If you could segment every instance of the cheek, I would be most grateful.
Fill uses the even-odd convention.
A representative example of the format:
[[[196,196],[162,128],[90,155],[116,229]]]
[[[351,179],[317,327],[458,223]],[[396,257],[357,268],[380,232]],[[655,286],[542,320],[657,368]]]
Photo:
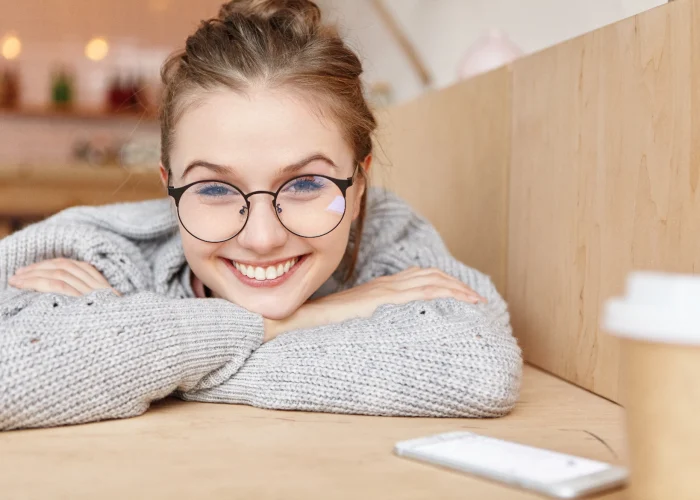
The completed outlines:
[[[180,227],[180,231],[183,249],[186,258],[190,266],[194,269],[198,267],[198,265],[214,255],[217,249],[218,245],[203,242],[190,235],[187,231]]]
[[[316,254],[316,258],[321,260],[322,267],[335,269],[342,259],[345,253],[348,242],[352,219],[347,216],[340,225],[332,232],[322,237],[308,240],[308,244]]]

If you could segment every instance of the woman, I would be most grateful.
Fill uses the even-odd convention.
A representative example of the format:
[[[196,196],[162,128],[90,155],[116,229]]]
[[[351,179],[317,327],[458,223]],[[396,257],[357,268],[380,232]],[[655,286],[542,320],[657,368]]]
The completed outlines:
[[[360,61],[331,28],[321,25],[319,8],[309,0],[235,0],[223,6],[218,18],[204,22],[162,69],[165,92],[161,114],[163,183],[168,186],[169,200],[70,209],[0,241],[0,429],[63,425],[142,414],[151,402],[174,392],[185,400],[247,404],[267,408],[382,415],[490,417],[505,415],[516,403],[522,360],[510,327],[506,305],[487,277],[453,259],[432,227],[395,196],[367,188],[375,121],[362,95]]]

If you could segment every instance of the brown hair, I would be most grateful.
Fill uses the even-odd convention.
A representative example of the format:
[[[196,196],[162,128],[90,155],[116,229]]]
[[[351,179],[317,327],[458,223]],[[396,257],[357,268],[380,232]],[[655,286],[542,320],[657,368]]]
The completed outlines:
[[[161,75],[165,88],[160,114],[162,143],[161,152],[163,166],[170,172],[170,153],[176,125],[185,111],[203,93],[224,87],[242,93],[255,85],[286,88],[302,93],[308,101],[316,103],[321,114],[329,113],[340,128],[353,153],[356,162],[362,162],[372,151],[372,134],[376,127],[376,121],[364,98],[361,81],[362,65],[356,54],[347,47],[334,28],[321,23],[321,10],[311,0],[232,0],[221,7],[218,17],[203,22],[195,33],[187,38],[185,49],[170,56],[163,66]],[[366,208],[366,189],[345,260],[345,280],[350,279],[355,269]],[[360,168],[360,175],[367,181],[365,170]]]

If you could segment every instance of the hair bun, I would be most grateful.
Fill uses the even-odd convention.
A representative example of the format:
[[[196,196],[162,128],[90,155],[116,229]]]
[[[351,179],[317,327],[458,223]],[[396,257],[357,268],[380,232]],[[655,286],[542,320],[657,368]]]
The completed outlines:
[[[283,19],[293,23],[297,27],[313,30],[321,25],[321,10],[312,0],[231,0],[221,6],[218,17],[222,21],[235,21],[236,17],[241,16],[251,18],[257,18],[266,21],[273,19]]]

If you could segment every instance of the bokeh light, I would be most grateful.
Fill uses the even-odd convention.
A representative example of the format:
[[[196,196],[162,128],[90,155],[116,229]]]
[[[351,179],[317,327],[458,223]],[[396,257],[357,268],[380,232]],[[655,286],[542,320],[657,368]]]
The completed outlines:
[[[13,35],[6,35],[2,40],[0,47],[0,52],[5,59],[10,60],[16,59],[20,55],[22,47],[21,42],[19,38]]]
[[[87,58],[93,61],[100,61],[104,59],[107,55],[109,51],[109,44],[104,38],[98,37],[90,40],[87,44],[85,48],[85,54]]]

